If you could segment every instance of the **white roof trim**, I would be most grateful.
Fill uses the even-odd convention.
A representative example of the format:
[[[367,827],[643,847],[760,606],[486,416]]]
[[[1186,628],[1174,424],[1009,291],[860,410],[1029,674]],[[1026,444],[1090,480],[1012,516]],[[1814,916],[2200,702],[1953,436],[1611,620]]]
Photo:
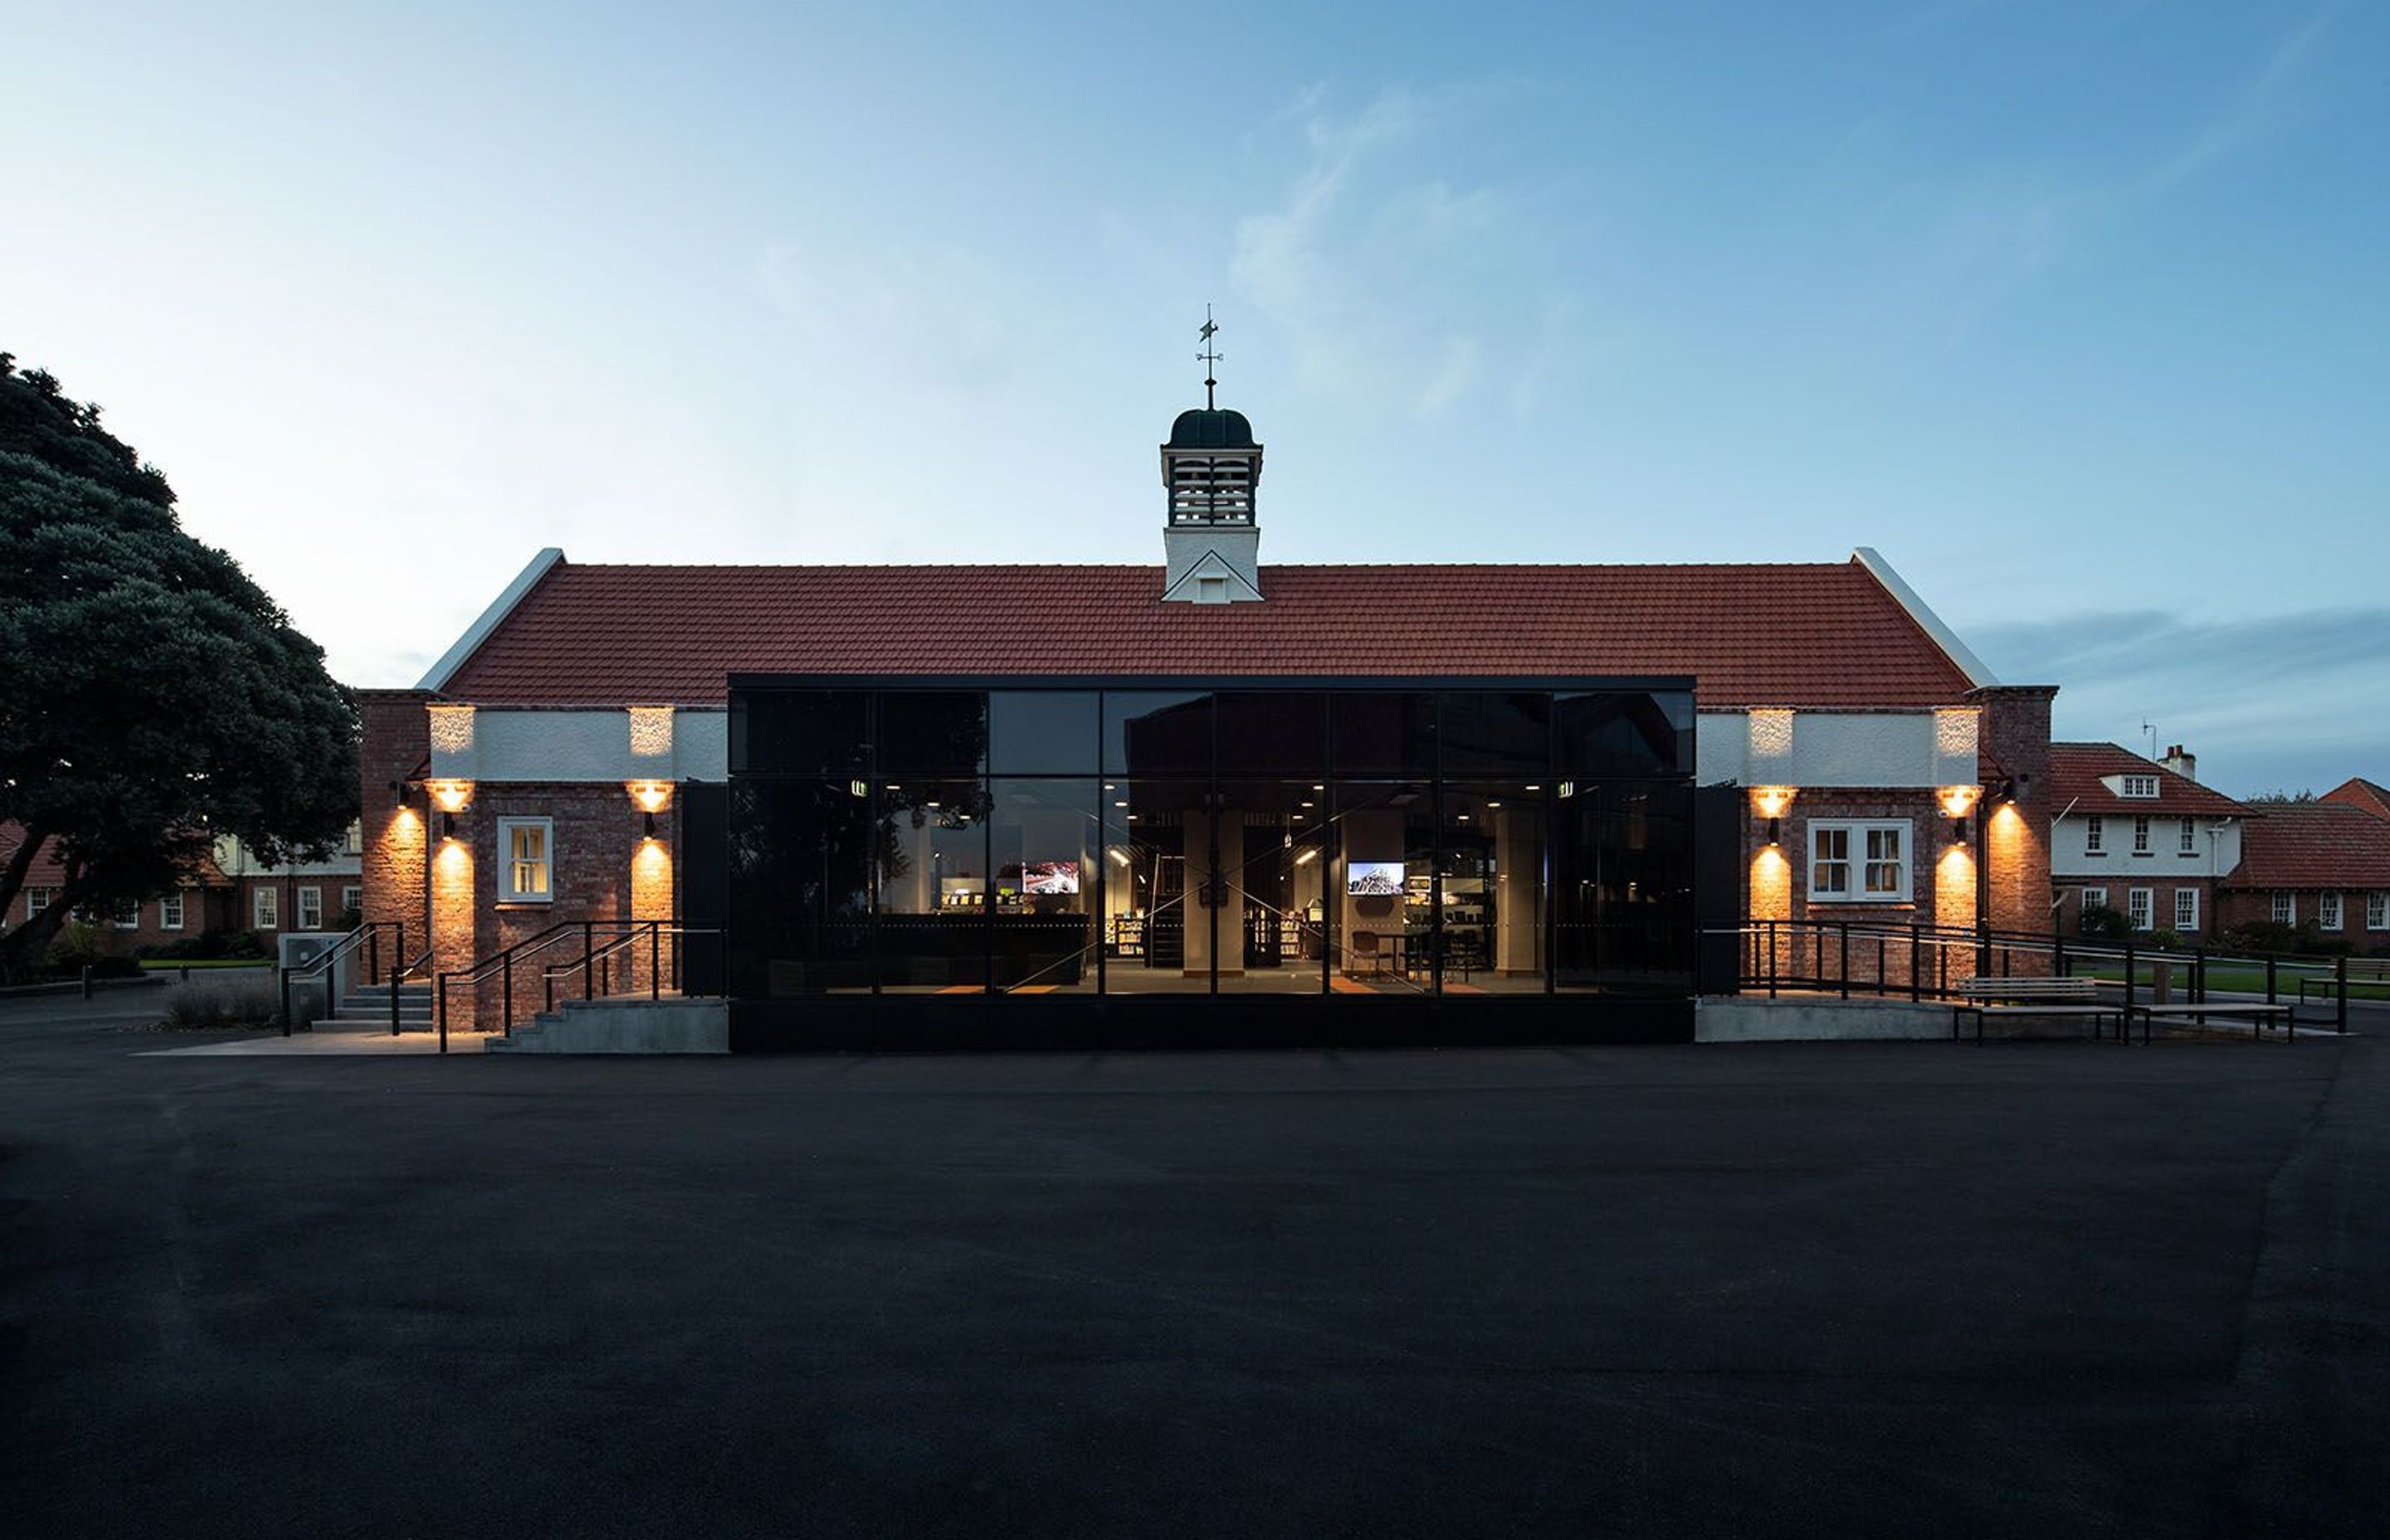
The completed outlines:
[[[1857,547],[1854,557],[1900,604],[1977,688],[1997,686],[2000,681],[1900,576],[1882,556],[1871,547]]]
[[[448,650],[431,667],[415,687],[428,691],[443,691],[455,674],[551,568],[563,562],[564,554],[559,546],[543,548]]]
[[[1175,601],[1188,602],[1183,597],[1194,589],[1199,577],[1227,577],[1252,600],[1262,600],[1264,597],[1249,578],[1215,548],[1207,547],[1201,557],[1187,567],[1176,583],[1171,584],[1163,596],[1165,602]]]

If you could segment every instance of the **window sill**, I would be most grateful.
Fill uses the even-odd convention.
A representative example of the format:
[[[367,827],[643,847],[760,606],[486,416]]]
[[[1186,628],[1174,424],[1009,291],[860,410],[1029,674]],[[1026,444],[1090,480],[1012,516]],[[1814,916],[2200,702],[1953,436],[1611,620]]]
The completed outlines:
[[[553,898],[509,898],[497,900],[494,907],[501,911],[519,910],[546,910],[553,907]]]

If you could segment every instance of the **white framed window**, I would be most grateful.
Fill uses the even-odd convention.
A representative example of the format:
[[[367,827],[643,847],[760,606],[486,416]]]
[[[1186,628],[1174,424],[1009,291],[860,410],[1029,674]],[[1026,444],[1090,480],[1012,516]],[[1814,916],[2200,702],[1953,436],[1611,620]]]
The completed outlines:
[[[501,818],[496,821],[498,848],[498,900],[503,903],[547,903],[553,899],[553,821],[546,818]]]
[[[360,854],[363,851],[362,819],[351,820],[347,828],[344,844],[346,854]]]
[[[2099,854],[2103,853],[2104,819],[2101,815],[2090,815],[2087,816],[2085,847],[2087,853]]]
[[[2085,911],[2099,908],[2103,909],[2108,906],[2108,890],[2104,887],[2086,887],[2080,890],[2080,908]]]
[[[1810,843],[1809,896],[1812,901],[1843,902],[1905,903],[1911,898],[1909,856],[1912,828],[1910,820],[1814,820],[1808,825]]]
[[[139,926],[139,904],[137,900],[112,901],[109,907],[108,918],[113,928],[121,930],[137,930]]]
[[[2282,924],[2296,924],[2296,909],[2294,894],[2279,892],[2272,894],[2270,911],[2272,921]]]
[[[2321,894],[2319,901],[2319,928],[2325,930],[2340,930],[2343,927],[2343,905],[2342,895],[2336,892]]]
[[[159,905],[159,922],[161,930],[178,930],[185,928],[185,902],[182,894],[176,893],[161,899]]]
[[[2138,854],[2146,854],[2152,852],[2152,819],[2146,815],[2136,815],[2133,824],[2133,853]]]
[[[56,901],[57,888],[45,886],[34,886],[25,888],[26,918],[29,921],[51,905]]]
[[[2178,852],[2183,854],[2196,854],[2196,823],[2194,818],[2185,817],[2179,820]]]
[[[2138,775],[2128,775],[2122,777],[2122,786],[2120,793],[2123,797],[2134,799],[2156,799],[2159,794],[2159,779],[2156,776]]]
[[[278,890],[270,886],[261,886],[251,889],[251,929],[277,929],[279,925]]]
[[[2127,900],[2127,918],[2131,929],[2138,931],[2147,930],[2152,928],[2152,889],[2136,887],[2128,890]]]
[[[2390,930],[2390,893],[2372,892],[2366,896],[2366,928],[2371,930]]]
[[[301,886],[296,892],[296,922],[299,929],[304,930],[319,930],[323,921],[321,889],[316,886]]]
[[[344,916],[350,914],[362,914],[362,887],[351,885],[341,888],[341,911]]]
[[[2179,888],[2175,891],[2174,903],[2174,928],[2178,932],[2188,933],[2198,931],[2200,924],[2200,894],[2197,889]]]

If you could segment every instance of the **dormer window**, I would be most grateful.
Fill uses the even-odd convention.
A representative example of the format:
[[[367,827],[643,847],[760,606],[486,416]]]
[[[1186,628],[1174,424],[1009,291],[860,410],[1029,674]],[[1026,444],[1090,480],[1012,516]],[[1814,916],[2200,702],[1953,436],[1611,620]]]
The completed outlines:
[[[2159,779],[2156,776],[2135,775],[2123,776],[2119,795],[2128,799],[2156,799],[2159,795]]]

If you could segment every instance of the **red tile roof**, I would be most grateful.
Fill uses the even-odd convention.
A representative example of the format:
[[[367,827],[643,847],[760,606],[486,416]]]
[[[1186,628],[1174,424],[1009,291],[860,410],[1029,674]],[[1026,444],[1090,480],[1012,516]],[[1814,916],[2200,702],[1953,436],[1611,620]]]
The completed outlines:
[[[1889,591],[1855,559],[1847,563],[1691,566],[1266,566],[1263,604],[1163,604],[1161,569],[1125,566],[831,567],[554,565],[447,680],[443,694],[461,700],[505,705],[721,704],[730,672],[1021,674],[1114,674],[1390,675],[1694,674],[1703,704],[1830,708],[1931,706],[1961,700],[1972,682]]]
[[[2354,777],[2324,794],[2320,800],[2327,802],[2354,806],[2385,819],[2390,819],[2390,789],[2362,777]]]
[[[2059,809],[2104,815],[2241,815],[2249,811],[2244,805],[2114,743],[2053,742],[2050,747],[2050,786]],[[2125,774],[2156,776],[2160,793],[2155,799],[2121,797],[2101,781],[2101,776]]]
[[[2390,890],[2390,822],[2342,802],[2265,804],[2243,828],[2243,861],[2223,885],[2234,889]]]

